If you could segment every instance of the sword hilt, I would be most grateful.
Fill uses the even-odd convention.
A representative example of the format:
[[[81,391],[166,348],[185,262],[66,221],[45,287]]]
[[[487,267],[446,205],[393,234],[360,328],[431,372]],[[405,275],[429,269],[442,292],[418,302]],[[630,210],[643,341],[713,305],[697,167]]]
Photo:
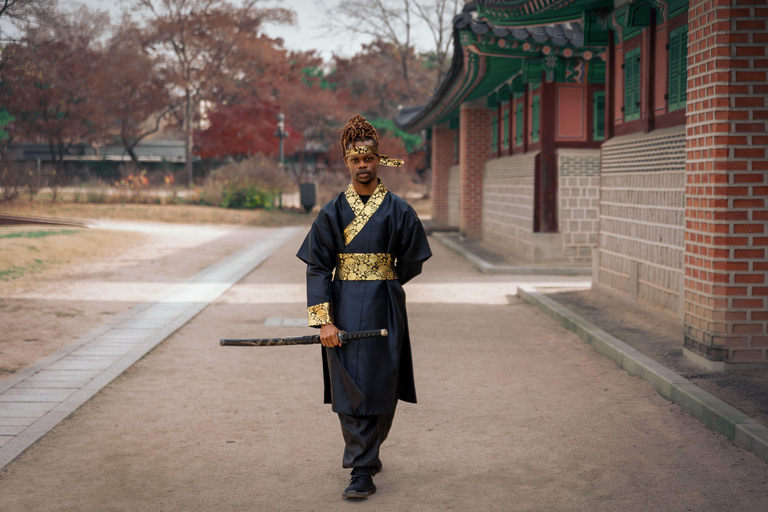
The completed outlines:
[[[340,342],[344,344],[349,341],[369,338],[378,337],[385,337],[389,335],[387,329],[381,329],[377,330],[354,332],[349,333],[345,331],[340,331],[337,336],[338,336]]]

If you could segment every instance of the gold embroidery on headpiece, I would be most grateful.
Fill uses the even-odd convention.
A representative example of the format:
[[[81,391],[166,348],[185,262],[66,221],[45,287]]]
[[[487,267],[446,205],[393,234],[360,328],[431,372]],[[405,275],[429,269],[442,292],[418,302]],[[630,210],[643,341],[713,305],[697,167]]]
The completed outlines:
[[[385,155],[379,155],[377,146],[363,145],[365,146],[359,146],[348,149],[345,153],[345,159],[352,155],[369,154],[375,154],[379,156],[379,164],[384,166],[401,167],[404,165],[404,161],[401,159],[390,158]]]
[[[401,159],[390,158],[385,155],[379,155],[379,163],[380,165],[396,167],[401,167],[404,165],[404,161]]]
[[[378,147],[370,145],[364,145],[360,146],[349,148],[345,153],[345,159],[352,155],[369,154],[374,154],[378,155]]]

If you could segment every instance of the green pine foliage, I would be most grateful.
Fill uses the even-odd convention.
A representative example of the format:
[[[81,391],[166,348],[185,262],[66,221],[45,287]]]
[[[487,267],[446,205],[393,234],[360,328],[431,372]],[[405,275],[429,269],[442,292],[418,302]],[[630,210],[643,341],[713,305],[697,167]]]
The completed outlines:
[[[422,138],[418,135],[410,134],[397,127],[392,119],[386,118],[379,118],[368,121],[376,128],[376,130],[381,134],[389,133],[402,140],[409,154],[420,148],[423,142]]]

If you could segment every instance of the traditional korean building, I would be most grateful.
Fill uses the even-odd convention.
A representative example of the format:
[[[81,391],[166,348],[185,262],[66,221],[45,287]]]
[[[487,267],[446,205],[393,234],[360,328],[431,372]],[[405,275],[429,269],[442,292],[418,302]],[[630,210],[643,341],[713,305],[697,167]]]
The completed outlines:
[[[767,157],[768,82],[768,7],[765,0],[485,0],[467,5],[454,22],[454,56],[451,69],[429,104],[403,110],[395,121],[408,131],[427,130],[432,146],[433,222],[456,227],[466,236],[523,259],[591,264],[597,286],[681,318],[686,355],[713,368],[742,363],[768,363],[768,262]]]

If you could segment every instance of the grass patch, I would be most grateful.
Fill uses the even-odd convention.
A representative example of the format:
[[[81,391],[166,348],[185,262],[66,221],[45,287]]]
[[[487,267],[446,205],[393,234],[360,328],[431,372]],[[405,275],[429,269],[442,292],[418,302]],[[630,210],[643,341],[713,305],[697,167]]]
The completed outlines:
[[[105,219],[145,221],[192,224],[222,224],[273,227],[292,225],[310,225],[316,215],[286,209],[282,210],[239,210],[197,205],[167,205],[70,203],[58,202],[54,204],[40,201],[36,202],[16,201],[11,203],[0,203],[0,212],[11,215],[37,217],[83,219]]]
[[[82,229],[77,228],[71,229],[31,229],[27,227],[10,226],[0,228],[0,284],[11,281],[14,286],[30,286],[39,278],[66,267],[70,264],[81,264],[93,259],[99,259],[117,254],[142,236],[132,233]]]
[[[9,269],[4,270],[0,270],[0,281],[9,281],[21,278],[22,277],[29,272],[37,272],[45,269],[46,265],[41,259],[36,259],[27,266],[14,266]]]
[[[78,230],[43,230],[39,231],[35,231],[19,232],[12,233],[0,234],[0,239],[9,238],[44,238],[49,236],[58,235],[64,235],[73,234],[78,232]]]

